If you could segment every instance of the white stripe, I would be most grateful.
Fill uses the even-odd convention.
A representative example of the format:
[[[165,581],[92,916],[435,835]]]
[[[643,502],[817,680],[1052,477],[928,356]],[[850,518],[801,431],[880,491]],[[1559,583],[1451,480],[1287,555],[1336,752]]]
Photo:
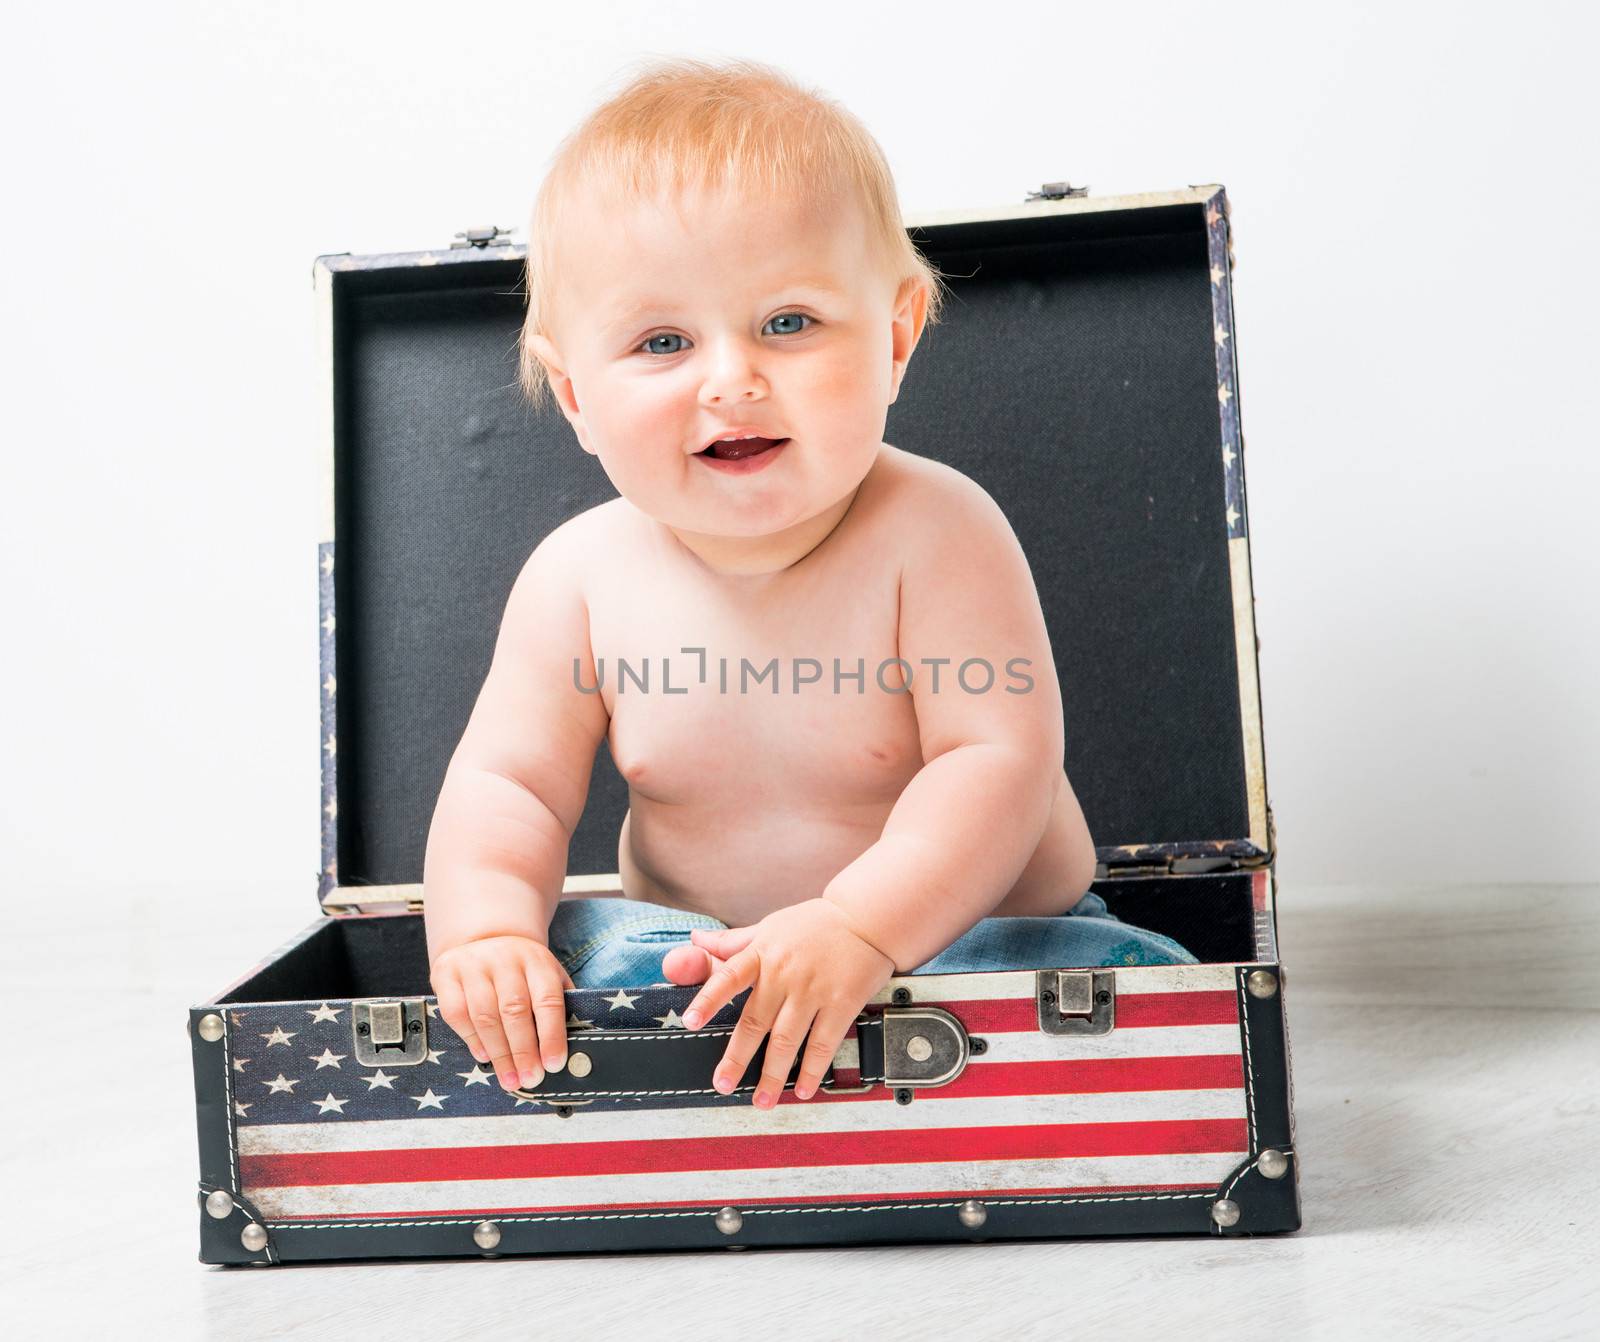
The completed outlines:
[[[1242,1047],[1239,1027],[1230,1024],[1157,1027],[1117,1030],[1101,1036],[1053,1036],[1034,1031],[992,1032],[976,1031],[988,1044],[985,1053],[968,1061],[969,1068],[995,1063],[1069,1062],[1095,1059],[1214,1055],[1239,1055]],[[859,1068],[859,1044],[854,1037],[844,1040],[833,1057],[836,1068],[855,1070]],[[568,1037],[577,1040],[577,1032]]]
[[[985,1053],[969,1060],[968,1067],[981,1067],[989,1063],[1044,1062],[1069,1062],[1099,1059],[1218,1055],[1240,1055],[1242,1044],[1237,1025],[1192,1025],[1114,1030],[1101,1036],[1053,1036],[1037,1032],[976,1032],[987,1042]]]
[[[1246,1157],[1242,1151],[1216,1154],[845,1166],[639,1174],[258,1190],[248,1194],[263,1216],[342,1216],[365,1213],[400,1214],[465,1210],[486,1215],[502,1209],[693,1201],[735,1205],[752,1198],[808,1199],[823,1196],[912,1196],[927,1192],[1068,1187],[1134,1187],[1156,1185],[1220,1185]]]
[[[325,1122],[242,1127],[239,1134],[242,1156],[313,1152],[558,1145],[570,1142],[638,1141],[801,1134],[917,1131],[944,1128],[1245,1118],[1245,1096],[1241,1088],[1078,1095],[993,1096],[918,1102],[904,1106],[888,1101],[824,1103],[784,1103],[769,1111],[758,1111],[750,1104],[682,1110],[577,1111],[566,1120],[547,1113],[399,1121]]]

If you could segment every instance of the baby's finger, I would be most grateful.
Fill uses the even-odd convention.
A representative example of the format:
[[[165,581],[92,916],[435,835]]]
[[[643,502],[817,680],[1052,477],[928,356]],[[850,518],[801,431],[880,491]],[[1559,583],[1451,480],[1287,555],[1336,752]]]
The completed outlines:
[[[537,1085],[544,1071],[559,1071],[564,1065],[567,1058],[565,984],[570,984],[570,978],[560,966],[560,980],[550,977],[547,964],[543,965],[531,954],[526,968],[529,984],[533,992],[533,1008],[537,1029],[537,1048],[542,1056],[541,1075],[531,1082],[524,1077],[524,1085]]]
[[[811,1027],[808,1042],[794,1089],[796,1097],[802,1100],[810,1099],[820,1085],[858,1013],[826,1008],[819,1012]]]
[[[758,928],[750,926],[720,929],[691,929],[690,943],[724,959],[729,958],[750,944]]]
[[[754,950],[746,949],[715,968],[681,1017],[688,1028],[697,1028],[713,1016],[739,992],[755,983],[759,967],[759,960]]]
[[[752,1101],[757,1107],[765,1109],[776,1105],[782,1094],[790,1071],[815,1011],[798,998],[791,996],[784,1004],[771,1028],[764,1057],[762,1074]]]
[[[458,977],[452,972],[444,972],[434,984],[440,1015],[462,1040],[475,1060],[480,1063],[487,1062],[487,1056],[469,1018],[465,994]]]
[[[495,1070],[503,1085],[515,1086],[516,1080],[510,1065],[510,1052],[502,1026],[498,993],[493,982],[486,973],[480,971],[466,980],[464,984],[468,1005],[468,1015],[481,1043],[486,1059]]]
[[[539,1063],[533,1022],[532,997],[527,977],[521,965],[516,963],[496,969],[495,981],[501,1021],[511,1055],[509,1083],[506,1069],[497,1068],[503,1086],[510,1089],[538,1084],[543,1078],[543,1068]]]
[[[731,1093],[744,1075],[752,1058],[772,1025],[782,1004],[781,994],[771,991],[765,991],[759,983],[746,1001],[740,1017],[730,1038],[729,1045],[713,1076],[713,1086],[723,1094]]]

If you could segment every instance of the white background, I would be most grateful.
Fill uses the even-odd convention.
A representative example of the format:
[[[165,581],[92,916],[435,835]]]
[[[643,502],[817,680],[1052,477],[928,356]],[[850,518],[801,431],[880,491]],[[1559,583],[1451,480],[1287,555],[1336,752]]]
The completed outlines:
[[[656,53],[766,59],[843,100],[886,148],[907,212],[1014,203],[1045,179],[1090,184],[1096,194],[1221,181],[1230,190],[1238,261],[1235,291],[1269,782],[1284,884],[1372,880],[1590,881],[1600,791],[1594,389],[1596,312],[1593,34],[1579,7],[979,4],[275,4],[234,3],[43,7],[5,25],[4,392],[4,862],[12,899],[60,881],[109,899],[120,889],[247,878],[283,905],[285,931],[311,912],[318,855],[317,497],[311,263],[317,253],[432,248],[480,222],[521,227],[549,152],[633,60]]]

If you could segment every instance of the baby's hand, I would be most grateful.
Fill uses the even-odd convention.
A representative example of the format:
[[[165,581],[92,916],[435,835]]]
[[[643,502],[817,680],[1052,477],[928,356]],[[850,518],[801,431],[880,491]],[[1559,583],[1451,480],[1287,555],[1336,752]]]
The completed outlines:
[[[498,935],[463,943],[438,954],[430,969],[441,1016],[461,1037],[478,1063],[492,1062],[500,1084],[509,1091],[539,1085],[547,1069],[560,1070],[567,1058],[564,991],[576,985],[544,943],[518,935]]]
[[[744,945],[717,967],[683,1015],[685,1026],[696,1029],[745,988],[753,988],[712,1082],[718,1091],[727,1094],[740,1079],[763,1038],[771,1034],[753,1103],[765,1109],[776,1105],[803,1039],[810,1036],[794,1092],[799,1099],[811,1098],[861,1008],[894,973],[894,961],[858,936],[850,927],[841,910],[825,899],[815,898],[774,911],[753,927],[692,935],[706,949],[733,949],[727,942]]]

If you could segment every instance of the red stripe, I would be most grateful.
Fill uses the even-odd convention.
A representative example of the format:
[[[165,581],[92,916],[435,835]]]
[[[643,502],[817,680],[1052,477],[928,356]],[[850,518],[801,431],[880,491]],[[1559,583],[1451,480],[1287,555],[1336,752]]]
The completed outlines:
[[[1114,1016],[1116,1029],[1238,1023],[1237,996],[1232,990],[1127,994],[1116,999]],[[969,1033],[1025,1032],[1038,1030],[1037,1008],[1031,999],[986,999],[927,1003],[948,1010],[960,1020]]]
[[[1237,1089],[1243,1085],[1242,1061],[1238,1054],[1145,1058],[1120,1058],[1054,1062],[971,1063],[953,1083],[919,1092],[919,1100],[983,1096],[1088,1094],[1211,1089]]]
[[[981,1096],[1083,1094],[1210,1089],[1237,1089],[1244,1085],[1241,1055],[1233,1053],[1166,1057],[1095,1059],[1053,1062],[971,1062],[954,1082],[920,1091],[919,1100],[957,1099]],[[857,1094],[836,1094],[820,1091],[807,1103],[888,1102],[894,1097],[880,1086]],[[859,1069],[836,1069],[836,1084],[843,1086],[859,1084]],[[790,1091],[784,1091],[780,1103],[799,1103]]]
[[[1132,1156],[1245,1151],[1248,1137],[1243,1119],[1048,1125],[1014,1125],[852,1133],[810,1133],[530,1145],[242,1156],[241,1177],[246,1188],[344,1185],[430,1181],[586,1176],[716,1170],[991,1160]]]
[[[1198,1184],[1106,1185],[1030,1188],[1010,1186],[1002,1188],[981,1188],[828,1194],[807,1193],[804,1197],[740,1197],[740,1207],[761,1206],[844,1204],[867,1202],[1005,1197],[1109,1196],[1119,1194],[1142,1194],[1202,1192],[1215,1196],[1215,1182]],[[634,1210],[719,1210],[726,1202],[725,1197],[706,1201],[680,1201],[556,1204],[533,1206],[483,1206],[449,1209],[399,1209],[376,1212],[337,1213],[340,1220],[370,1221],[413,1216],[443,1217],[458,1216],[479,1218],[490,1210],[497,1215],[582,1212],[600,1209],[610,1213]],[[267,1218],[273,1223],[318,1222],[330,1219],[330,1213],[320,1212],[300,1215],[278,1215]]]
[[[1153,994],[1132,994],[1119,997],[1115,1004],[1115,1028],[1128,1028],[1239,1023],[1237,994],[1230,989],[1217,991],[1177,992]]]

